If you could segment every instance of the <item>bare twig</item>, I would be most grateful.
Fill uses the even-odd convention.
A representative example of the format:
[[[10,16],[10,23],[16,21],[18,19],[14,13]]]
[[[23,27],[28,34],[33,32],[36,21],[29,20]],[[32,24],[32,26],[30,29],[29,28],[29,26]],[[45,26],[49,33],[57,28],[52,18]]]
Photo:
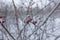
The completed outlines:
[[[60,36],[58,36],[54,39],[56,40],[60,39]]]
[[[12,1],[14,8],[15,15],[16,19],[16,23],[18,31],[19,33],[19,28],[18,19],[17,8],[14,2],[14,0],[12,0]]]
[[[15,39],[8,30],[2,23],[1,25],[6,31],[13,39],[14,40],[15,40]]]
[[[46,23],[49,18],[53,13],[59,5],[60,3],[58,3],[52,10],[46,18],[46,20],[39,26],[41,27],[39,27],[30,35],[29,36],[29,37],[33,34],[39,29],[42,27],[40,26],[42,26]]]

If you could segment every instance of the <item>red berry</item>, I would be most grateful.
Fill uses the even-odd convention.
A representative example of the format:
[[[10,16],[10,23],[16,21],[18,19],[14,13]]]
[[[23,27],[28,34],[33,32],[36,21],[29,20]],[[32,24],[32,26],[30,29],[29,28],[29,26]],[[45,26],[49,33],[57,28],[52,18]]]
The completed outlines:
[[[0,16],[0,18],[3,18],[3,16]]]

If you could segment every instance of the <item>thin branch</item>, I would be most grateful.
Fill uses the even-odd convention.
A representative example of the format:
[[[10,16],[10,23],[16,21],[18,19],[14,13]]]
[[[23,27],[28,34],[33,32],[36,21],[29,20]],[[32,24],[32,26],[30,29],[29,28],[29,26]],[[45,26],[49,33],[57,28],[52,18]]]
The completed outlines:
[[[14,39],[12,40],[16,40],[15,39],[8,30],[1,22],[1,25],[6,31],[10,36],[12,38]]]
[[[58,36],[54,39],[56,40],[60,39],[60,36]]]
[[[42,27],[40,26],[42,26],[46,23],[49,18],[53,13],[59,5],[60,3],[58,3],[52,10],[46,18],[46,20],[39,26],[41,27],[39,27],[30,35],[29,36],[29,37],[33,34],[39,29]]]
[[[19,33],[19,28],[18,19],[17,8],[14,2],[14,0],[12,0],[12,1],[14,8],[15,15],[16,19],[16,23],[18,31]]]
[[[3,24],[2,22],[1,25],[9,35],[12,39],[13,37],[13,40],[15,40],[15,39],[8,30]],[[7,4],[6,6],[5,10],[6,8],[5,12],[4,21],[6,21],[7,13]]]
[[[43,9],[47,7],[53,2],[55,1],[51,1],[48,5],[45,5],[42,9],[41,8],[39,12],[38,10],[38,13],[43,10]]]

